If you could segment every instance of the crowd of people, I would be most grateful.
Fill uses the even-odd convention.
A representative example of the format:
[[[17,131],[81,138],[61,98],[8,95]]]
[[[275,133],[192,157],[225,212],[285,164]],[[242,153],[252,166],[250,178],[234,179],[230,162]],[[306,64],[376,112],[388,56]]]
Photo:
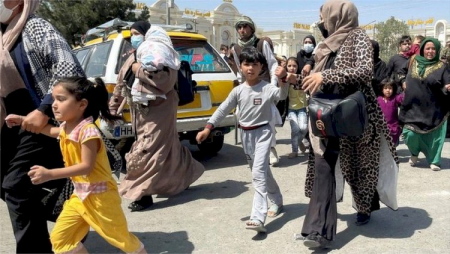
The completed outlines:
[[[133,212],[145,210],[153,205],[152,194],[175,195],[186,189],[202,175],[205,169],[179,141],[176,128],[177,94],[174,88],[180,63],[179,56],[165,30],[146,21],[135,22],[131,27],[131,43],[134,50],[121,68],[113,95],[110,99],[102,79],[88,79],[64,38],[50,23],[34,15],[39,2],[31,0],[0,1],[0,71],[9,75],[0,75],[1,123],[1,198],[6,202],[16,242],[16,253],[86,253],[83,242],[91,227],[110,244],[128,253],[146,253],[145,247],[137,237],[128,231],[126,219],[120,205],[121,197],[132,200],[128,208]],[[395,148],[402,139],[411,153],[409,164],[415,167],[422,152],[433,171],[439,171],[450,109],[450,41],[441,52],[441,43],[433,38],[416,36],[413,41],[407,34],[398,39],[399,52],[386,64],[379,58],[380,48],[378,42],[371,40],[359,26],[357,6],[347,0],[330,0],[321,5],[318,26],[324,39],[319,44],[311,34],[304,38],[302,49],[293,57],[276,57],[270,37],[256,37],[256,25],[250,17],[242,16],[234,26],[239,36],[237,44],[220,46],[221,55],[236,74],[240,85],[234,88],[196,137],[198,144],[208,138],[215,126],[235,108],[244,152],[251,171],[254,194],[250,217],[244,227],[264,234],[266,217],[276,217],[283,211],[283,196],[270,168],[280,163],[276,148],[276,126],[282,126],[286,117],[291,125],[291,151],[289,159],[309,153],[304,194],[310,199],[301,233],[304,237],[304,245],[311,248],[323,248],[336,238],[337,204],[342,198],[344,181],[349,184],[357,213],[355,223],[360,226],[369,223],[372,211],[379,210],[381,201],[393,210],[397,210],[397,178],[399,162]],[[319,137],[311,131],[312,122],[308,120],[308,101],[319,91],[343,97],[359,90],[365,97],[368,122],[362,135],[355,137]],[[94,121],[99,118],[111,123],[119,118],[118,114],[124,103],[130,104],[136,140],[125,157],[127,172],[119,187],[112,177],[108,154],[111,149]],[[47,220],[58,218],[52,232],[48,233]]]

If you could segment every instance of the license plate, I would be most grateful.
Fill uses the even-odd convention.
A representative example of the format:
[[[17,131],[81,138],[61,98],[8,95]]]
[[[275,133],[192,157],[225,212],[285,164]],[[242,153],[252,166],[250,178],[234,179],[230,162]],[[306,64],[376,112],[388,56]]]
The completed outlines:
[[[115,126],[114,131],[114,137],[118,138],[127,137],[132,137],[134,134],[133,129],[131,125],[127,125],[129,126]]]

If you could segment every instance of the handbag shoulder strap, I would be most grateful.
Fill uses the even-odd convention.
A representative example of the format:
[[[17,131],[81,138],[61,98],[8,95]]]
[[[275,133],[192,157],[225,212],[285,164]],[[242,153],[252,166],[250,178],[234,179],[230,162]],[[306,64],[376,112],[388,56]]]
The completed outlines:
[[[103,141],[105,145],[109,161],[113,172],[122,170],[122,158],[120,154],[117,150],[112,142],[107,138],[99,127],[95,124],[96,127],[99,131],[101,135]]]

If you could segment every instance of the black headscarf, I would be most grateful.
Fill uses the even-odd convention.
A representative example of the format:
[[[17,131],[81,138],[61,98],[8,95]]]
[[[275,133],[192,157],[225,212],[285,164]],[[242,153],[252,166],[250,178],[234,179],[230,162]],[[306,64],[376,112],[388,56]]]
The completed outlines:
[[[131,29],[134,29],[144,36],[145,39],[145,35],[149,29],[150,29],[151,25],[148,21],[137,21],[131,25]],[[126,81],[127,85],[131,88],[135,80],[135,75],[132,71],[132,70],[131,66],[127,71],[124,76],[124,78]],[[134,50],[133,54],[135,58],[135,62],[137,58],[136,54],[138,50]]]
[[[314,59],[312,55],[312,52],[308,53],[307,53],[302,49],[297,53],[297,57],[298,67],[297,74],[300,74],[303,68],[307,62],[310,64],[312,64],[312,67],[314,67]],[[312,43],[314,46],[315,49],[316,45],[316,41],[313,35],[308,35],[303,39],[303,43],[307,38],[311,39]]]
[[[378,62],[382,60],[379,58],[380,49],[379,44],[377,41],[373,40],[371,40],[372,45],[373,49],[374,57],[374,63],[377,63]]]
[[[315,48],[316,44],[316,41],[314,36],[312,35],[309,35],[305,36],[305,37],[303,41],[304,42],[307,38],[311,39],[312,43],[314,46]]]
[[[380,49],[379,44],[376,40],[371,40],[372,45],[374,54],[373,58],[374,60],[374,72],[372,80],[372,86],[377,96],[383,95],[382,94],[382,88],[381,81],[385,78],[387,77],[386,68],[386,63],[379,58]]]
[[[141,34],[145,36],[145,35],[149,29],[150,29],[151,25],[148,21],[138,21],[132,24],[131,29],[135,29],[136,30]]]

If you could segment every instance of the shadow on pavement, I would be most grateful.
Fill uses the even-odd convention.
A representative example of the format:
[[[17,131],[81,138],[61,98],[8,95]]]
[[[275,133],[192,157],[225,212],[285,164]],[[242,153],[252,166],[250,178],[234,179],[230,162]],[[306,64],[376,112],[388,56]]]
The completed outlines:
[[[399,158],[399,162],[402,163],[408,163],[409,159],[411,155],[408,149],[399,149],[397,146],[397,154]]]
[[[281,138],[276,140],[276,144],[280,144],[291,145],[291,140],[290,138],[286,139],[283,139]]]
[[[183,143],[183,145],[189,148],[194,158],[200,162],[205,166],[206,170],[211,170],[224,168],[235,167],[247,164],[247,162],[242,146],[236,146],[225,143],[222,148],[217,154],[213,155],[208,155],[201,152],[198,149],[195,145],[191,145],[188,143]]]
[[[268,218],[266,221],[266,227],[269,233],[273,233],[279,230],[280,229],[290,221],[306,215],[306,213],[308,205],[307,203],[296,203],[294,204],[284,205],[283,210],[281,214],[274,218]],[[300,227],[301,229],[301,225],[297,225]]]
[[[189,240],[187,232],[183,231],[180,231],[171,233],[159,232],[133,232],[145,246],[148,253],[192,253],[195,248],[193,244]],[[85,243],[84,244],[89,253],[122,253],[120,250],[114,247],[105,241],[99,234],[94,231],[91,231]]]
[[[308,204],[301,204],[295,203],[297,204],[291,204],[283,206],[283,210],[276,218],[271,218],[267,217],[265,224],[265,228],[267,229],[267,233],[258,233],[251,239],[257,241],[265,240],[270,234],[274,233],[279,230],[290,221],[294,220],[300,217],[305,215],[307,210]],[[248,215],[247,217],[241,218],[241,221],[246,221],[250,219]],[[301,225],[298,226],[301,228]]]
[[[363,226],[356,226],[355,222],[356,218],[355,214],[345,215],[338,215],[338,224],[342,221],[347,222],[347,228],[337,234],[336,241],[332,243],[331,248],[326,250],[340,249],[355,238],[360,235],[370,238],[384,238],[401,239],[408,238],[414,235],[416,231],[426,229],[432,224],[432,220],[427,211],[419,208],[405,207],[400,207],[397,212],[385,207],[372,213],[371,220],[369,223]]]
[[[298,167],[304,167],[307,165],[308,161],[308,154],[307,154],[303,156],[299,156],[295,158],[291,159],[288,158],[288,155],[283,155],[279,156],[280,159],[278,165],[275,167],[278,168],[287,168],[293,166],[298,165]],[[274,170],[273,168],[272,166],[272,170]]]
[[[163,201],[158,201],[158,195],[155,200],[155,204],[151,208],[150,210],[155,209],[160,209],[173,206],[179,205],[200,199],[205,199],[209,200],[218,199],[223,199],[234,198],[245,192],[250,188],[246,186],[251,182],[244,182],[231,180],[227,180],[223,182],[217,182],[205,184],[197,185],[188,189],[177,195],[169,197]]]
[[[408,163],[411,155],[408,149],[397,149],[397,153],[399,158],[400,163]],[[429,166],[430,166],[425,157],[423,153],[419,153],[419,160],[416,166],[413,166],[417,168],[430,169]],[[450,169],[450,158],[441,157],[441,169]]]

